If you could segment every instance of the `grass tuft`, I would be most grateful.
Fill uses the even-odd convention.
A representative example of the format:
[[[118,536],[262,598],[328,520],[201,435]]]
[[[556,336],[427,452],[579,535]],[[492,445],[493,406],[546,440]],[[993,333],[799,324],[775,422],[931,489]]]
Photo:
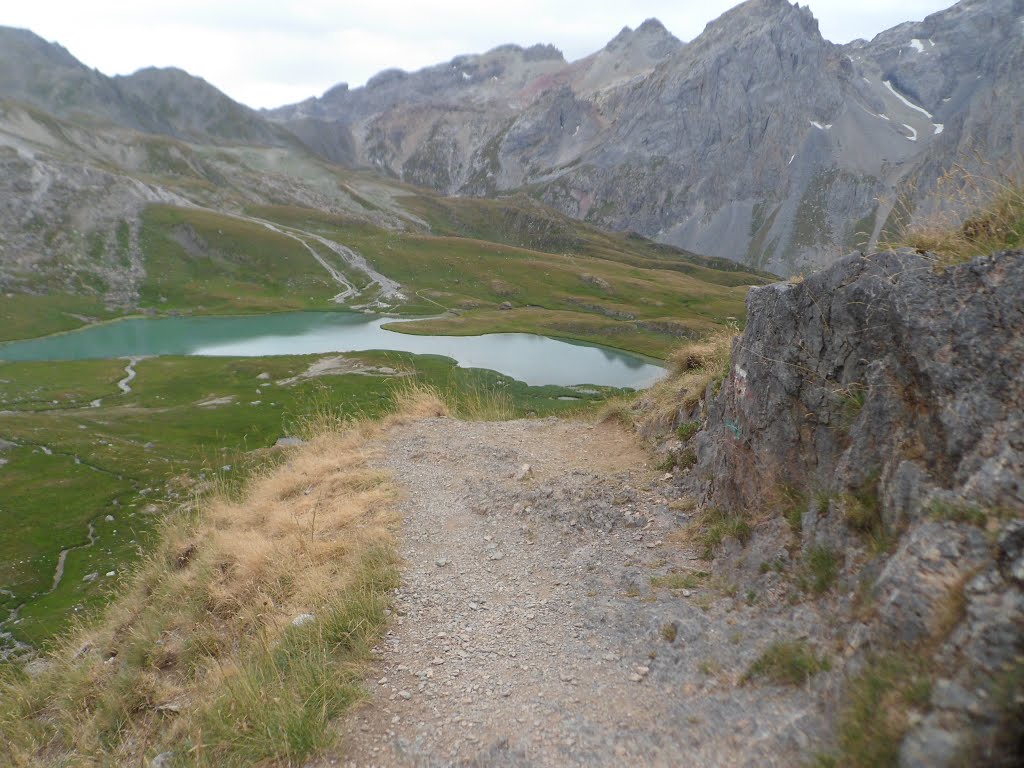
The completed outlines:
[[[699,421],[692,420],[681,423],[676,431],[678,439],[684,443],[700,430],[701,424]]]
[[[805,558],[803,566],[803,571],[800,581],[803,588],[815,595],[819,596],[829,591],[837,579],[839,567],[839,557],[836,551],[828,547],[819,545],[810,549]]]
[[[886,245],[890,247],[909,247],[934,255],[940,268],[963,263],[975,257],[1001,250],[1020,248],[1024,242],[1024,182],[1019,178],[986,178],[958,168],[939,181],[940,193],[946,197],[944,212],[924,221],[913,223],[898,237]]]
[[[685,530],[685,538],[695,541],[702,547],[702,555],[705,560],[711,560],[724,539],[731,536],[737,539],[744,545],[749,541],[752,535],[752,530],[748,522],[740,515],[728,513],[717,507],[710,507],[697,514],[690,526]]]
[[[908,650],[895,652],[871,658],[861,673],[849,683],[847,698],[848,702],[840,717],[838,736],[840,755],[839,764],[853,768],[873,768],[897,765],[902,738],[912,722],[914,710],[921,711],[928,705],[931,694],[931,682],[924,665],[925,660]]]
[[[682,414],[692,411],[704,398],[710,386],[725,379],[730,370],[732,342],[736,335],[734,328],[712,334],[702,341],[681,345],[669,355],[668,364],[670,373],[640,395],[639,400],[642,406],[639,419],[630,418],[642,432],[649,434],[669,434]],[[699,430],[701,424],[696,421],[686,421],[676,429],[678,438],[685,441]]]
[[[939,499],[935,499],[926,507],[926,514],[935,520],[947,522],[965,523],[979,527],[983,527],[987,524],[988,516],[984,510],[977,506],[966,502],[952,502]]]
[[[751,666],[743,677],[743,682],[749,682],[759,678],[774,684],[799,686],[805,684],[811,676],[830,669],[831,665],[827,659],[817,657],[804,641],[779,641],[772,644]]]

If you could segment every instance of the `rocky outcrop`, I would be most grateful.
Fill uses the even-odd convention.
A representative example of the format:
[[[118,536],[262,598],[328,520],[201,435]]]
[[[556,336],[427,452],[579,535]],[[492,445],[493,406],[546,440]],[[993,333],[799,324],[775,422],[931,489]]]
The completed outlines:
[[[777,523],[784,507],[797,536],[794,546],[804,555],[823,548],[840,558],[842,592],[860,591],[861,606],[840,599],[835,620],[848,622],[848,669],[851,675],[882,649],[902,648],[927,658],[934,677],[930,700],[910,719],[900,763],[909,766],[947,766],[967,749],[979,749],[989,764],[1021,747],[1005,740],[1007,710],[1018,715],[1024,624],[1024,252],[1005,252],[939,271],[927,254],[900,251],[847,258],[806,280],[752,289],[748,299],[748,324],[734,346],[731,372],[709,404],[706,429],[697,437],[699,486],[705,505],[753,521],[753,537],[745,551],[735,544],[729,553],[738,567],[778,548],[782,535]]]
[[[1024,508],[1024,411],[1024,378],[1020,377],[1024,360],[1024,261],[1020,253],[1005,253],[937,273],[929,259],[908,250],[848,258],[798,284],[780,283],[750,291],[748,324],[735,349],[733,370],[712,408],[712,420],[735,439],[715,443],[722,448],[707,464],[720,478],[709,494],[715,504],[745,504],[771,481],[833,492],[853,492],[876,483],[888,526],[896,526],[920,514],[920,507],[933,498],[995,508]],[[721,473],[727,467],[742,471]]]

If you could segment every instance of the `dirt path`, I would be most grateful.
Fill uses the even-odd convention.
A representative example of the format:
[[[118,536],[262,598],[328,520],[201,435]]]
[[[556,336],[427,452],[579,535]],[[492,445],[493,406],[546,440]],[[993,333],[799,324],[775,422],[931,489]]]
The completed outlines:
[[[370,700],[341,724],[341,757],[325,757],[314,765],[389,766],[606,766],[632,765],[677,766],[794,765],[821,736],[820,695],[804,689],[740,685],[740,677],[773,638],[799,636],[809,624],[808,608],[786,606],[775,611],[753,608],[707,577],[694,589],[653,589],[651,576],[707,569],[686,547],[665,540],[678,525],[665,492],[673,487],[643,467],[647,456],[619,428],[551,420],[480,424],[439,418],[399,428],[382,448],[379,464],[393,471],[406,490],[401,549],[406,562],[393,627],[381,648]]]

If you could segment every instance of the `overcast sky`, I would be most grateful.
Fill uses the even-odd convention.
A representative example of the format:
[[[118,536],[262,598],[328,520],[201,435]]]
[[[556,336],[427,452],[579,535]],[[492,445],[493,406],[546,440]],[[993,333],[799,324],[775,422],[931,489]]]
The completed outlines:
[[[157,3],[147,0],[8,0],[0,10],[0,25],[28,28],[48,40],[59,42],[82,62],[109,75],[128,74],[146,66],[177,66],[207,80],[235,99],[254,107],[277,106],[320,94],[339,81],[359,86],[375,73],[390,66],[410,70],[449,60],[458,54],[482,52],[504,43],[552,43],[571,61],[598,50],[624,26],[637,27],[645,18],[656,17],[682,41],[696,37],[708,22],[738,3],[734,0],[520,0],[503,4],[474,0],[390,0],[386,2],[338,0],[174,0]],[[944,0],[808,0],[826,38],[836,42],[869,37],[902,21],[917,20],[954,2]]]

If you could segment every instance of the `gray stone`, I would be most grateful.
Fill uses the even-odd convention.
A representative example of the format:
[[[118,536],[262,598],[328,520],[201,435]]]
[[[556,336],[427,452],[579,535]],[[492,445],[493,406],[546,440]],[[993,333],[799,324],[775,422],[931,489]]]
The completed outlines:
[[[306,444],[306,441],[296,437],[285,436],[277,439],[273,447],[281,448],[298,447]]]
[[[962,741],[958,733],[949,731],[936,723],[933,718],[928,718],[925,723],[909,732],[903,742],[899,757],[899,768],[944,768],[951,765],[958,754]]]
[[[291,622],[292,626],[297,627],[301,627],[306,625],[315,621],[316,618],[314,614],[310,613],[302,613],[293,618]]]
[[[966,712],[976,709],[977,698],[956,682],[945,679],[939,679],[934,683],[932,697],[932,705],[937,708],[959,710]]]

